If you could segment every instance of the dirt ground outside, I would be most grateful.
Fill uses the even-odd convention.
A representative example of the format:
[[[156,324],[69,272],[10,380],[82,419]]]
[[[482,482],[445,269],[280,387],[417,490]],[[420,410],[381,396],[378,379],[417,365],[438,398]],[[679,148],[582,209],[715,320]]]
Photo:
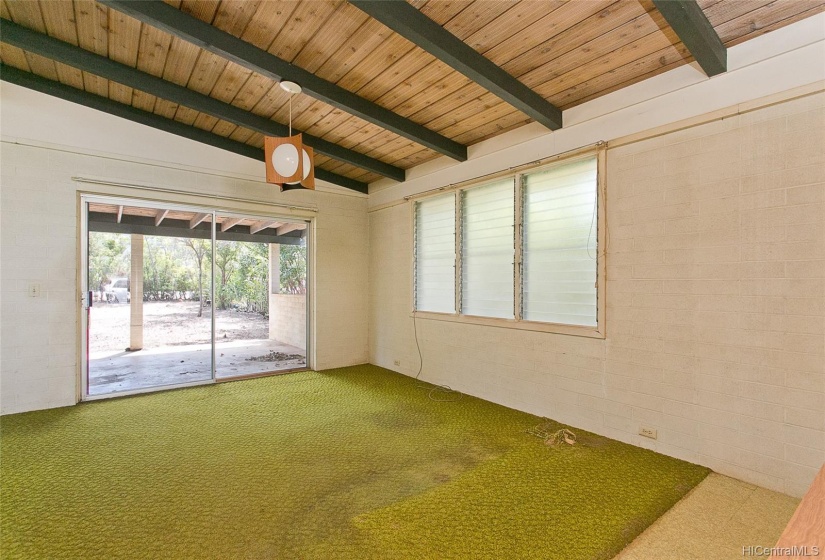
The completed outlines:
[[[211,322],[212,307],[205,307],[202,317],[197,317],[199,303],[183,301],[144,302],[144,345],[140,351],[125,351],[129,345],[130,304],[95,303],[90,313],[89,393],[94,395],[210,380],[212,367]],[[300,369],[306,366],[305,350],[269,338],[269,323],[267,318],[258,313],[219,309],[216,313],[215,371],[218,378],[235,377]]]
[[[211,307],[204,307],[203,317],[197,317],[199,302],[183,301],[143,302],[144,322],[144,349],[149,349],[170,346],[199,344],[211,342]],[[119,350],[124,350],[130,345],[130,303],[106,303],[96,302],[91,309],[90,324],[90,353]],[[269,339],[268,319],[261,314],[229,310],[217,310],[216,315],[216,341],[229,342],[240,340]]]

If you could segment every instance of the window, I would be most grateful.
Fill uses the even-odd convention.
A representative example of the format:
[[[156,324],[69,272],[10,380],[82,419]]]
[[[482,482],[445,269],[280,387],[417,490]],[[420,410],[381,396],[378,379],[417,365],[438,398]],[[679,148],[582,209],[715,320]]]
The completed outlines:
[[[597,326],[596,257],[596,223],[597,167],[595,158],[560,165],[543,172],[525,174],[523,178],[523,229],[522,254],[523,316],[525,320],[588,326]]]
[[[510,179],[460,192],[462,225],[461,262],[461,310],[467,315],[508,318],[514,318],[514,230],[515,226],[514,181]]]
[[[600,164],[604,154],[591,154],[505,176],[482,184],[458,188],[452,192],[420,199],[414,203],[415,238],[414,257],[414,312],[436,313],[431,318],[514,326],[520,328],[596,336],[604,336],[603,271],[604,210],[600,202]]]
[[[451,313],[455,312],[455,196],[450,194],[430,198],[416,203],[415,244],[416,263],[415,292],[415,306],[416,310]]]

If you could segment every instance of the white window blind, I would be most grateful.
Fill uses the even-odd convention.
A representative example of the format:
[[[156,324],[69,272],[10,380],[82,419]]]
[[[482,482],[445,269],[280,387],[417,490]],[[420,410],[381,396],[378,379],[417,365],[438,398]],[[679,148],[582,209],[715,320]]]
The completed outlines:
[[[453,192],[445,195],[429,198],[416,203],[415,214],[415,310],[455,313],[455,197]]]
[[[523,188],[523,318],[527,320],[587,326],[597,326],[597,246],[597,219],[596,212],[597,190],[597,158],[562,164],[546,171],[524,175]]]
[[[461,314],[491,317],[514,318],[514,218],[515,214],[514,197],[514,179],[511,177],[485,186],[464,190],[461,195],[462,237]]]

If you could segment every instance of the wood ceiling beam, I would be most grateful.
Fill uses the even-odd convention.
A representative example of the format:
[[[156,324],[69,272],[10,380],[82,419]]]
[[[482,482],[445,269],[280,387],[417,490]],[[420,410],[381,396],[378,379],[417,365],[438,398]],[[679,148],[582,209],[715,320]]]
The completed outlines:
[[[255,234],[269,228],[276,227],[276,228],[282,225],[282,222],[271,220],[261,220],[254,223],[250,225],[250,234]]]
[[[412,5],[403,0],[350,0],[348,2],[464,75],[525,114],[553,131],[562,128],[562,111],[468,45],[422,13]]]
[[[653,0],[653,3],[675,33],[697,61],[708,77],[727,72],[727,57],[726,48],[702,10],[695,0]]]
[[[266,136],[288,136],[289,127],[216,99],[133,68],[92,52],[2,19],[2,42],[18,47],[28,52],[40,55],[90,73],[156,96],[260,133]],[[314,148],[316,152],[329,157],[398,181],[405,180],[405,170],[314,136],[303,134],[305,143]]]
[[[169,212],[169,210],[158,210],[155,219],[155,226],[159,226],[163,221],[165,219]]]
[[[305,94],[459,161],[467,160],[467,147],[319,77],[272,54],[175,8],[159,0],[98,0],[103,4],[233,62],[277,81],[288,80],[296,82],[302,87]]]
[[[206,219],[210,215],[207,213],[199,213],[192,217],[189,221],[189,229],[193,229],[195,228]]]
[[[242,221],[242,218],[228,218],[223,222],[221,224],[221,229],[220,227],[221,232],[225,232],[237,225]]]
[[[147,126],[263,162],[264,158],[263,149],[240,142],[188,125],[80,90],[0,63],[0,79],[36,91],[123,118]],[[368,193],[368,184],[321,169],[316,168],[315,172],[316,178],[362,193]]]
[[[280,236],[293,231],[298,230],[302,230],[306,229],[306,223],[289,223],[281,226],[276,229],[276,234]]]

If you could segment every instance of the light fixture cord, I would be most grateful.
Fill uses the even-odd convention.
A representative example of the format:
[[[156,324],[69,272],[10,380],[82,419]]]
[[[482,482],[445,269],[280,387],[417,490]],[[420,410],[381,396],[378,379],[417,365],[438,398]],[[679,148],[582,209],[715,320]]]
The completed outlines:
[[[293,95],[294,94],[290,93],[289,100],[289,136],[292,136],[292,128],[291,124],[292,116],[292,99]]]

